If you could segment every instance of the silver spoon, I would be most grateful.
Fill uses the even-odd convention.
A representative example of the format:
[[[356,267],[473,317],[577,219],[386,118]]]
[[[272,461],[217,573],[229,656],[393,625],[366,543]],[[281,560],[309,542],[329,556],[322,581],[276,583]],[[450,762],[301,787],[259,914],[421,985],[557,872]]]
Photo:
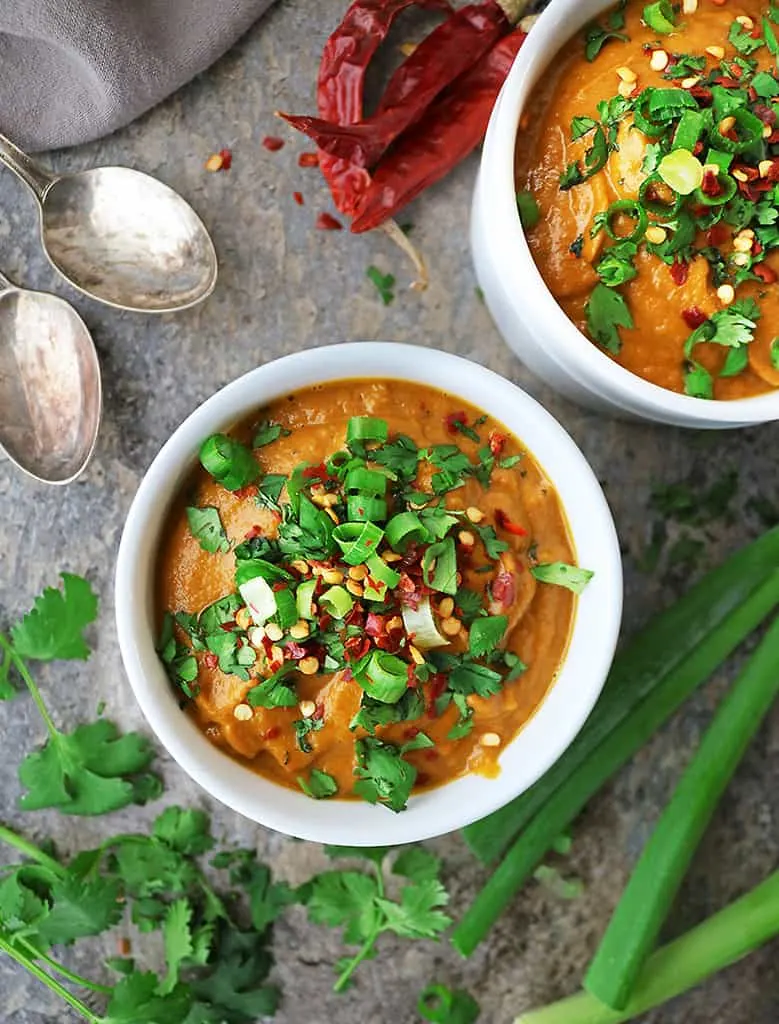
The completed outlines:
[[[40,228],[43,247],[53,267],[80,291],[109,305],[126,310],[161,313],[185,309],[203,300],[214,290],[217,276],[217,259],[210,236],[199,217],[180,195],[153,177],[126,167],[104,167],[61,176],[52,176],[6,138],[0,135],[0,161],[17,175],[33,192],[40,206]]]
[[[101,413],[101,375],[96,351],[89,331],[73,306],[55,295],[18,288],[0,274],[0,445],[14,464],[36,480],[52,484],[68,484],[83,472],[94,450]]]

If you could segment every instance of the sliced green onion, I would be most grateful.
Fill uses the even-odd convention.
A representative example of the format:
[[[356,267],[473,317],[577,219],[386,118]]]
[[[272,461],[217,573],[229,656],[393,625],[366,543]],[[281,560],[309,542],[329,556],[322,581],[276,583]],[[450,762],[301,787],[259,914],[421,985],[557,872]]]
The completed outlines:
[[[577,594],[581,594],[594,575],[593,571],[574,566],[561,562],[539,564],[531,567],[531,574],[540,582],[561,586]]]
[[[448,645],[449,641],[438,633],[429,598],[423,598],[415,609],[405,604],[402,608],[402,616],[407,634],[413,637],[413,643],[418,649],[423,650],[431,649]]]
[[[347,498],[347,518],[352,523],[384,521],[388,513],[387,501],[383,498],[362,494],[349,494]]]
[[[657,0],[657,2],[651,3],[644,7],[643,12],[643,20],[648,27],[660,34],[669,34],[673,33],[676,27],[674,19],[674,12],[671,3],[667,0]]]
[[[276,602],[274,593],[270,585],[260,576],[256,576],[238,586],[241,597],[247,606],[252,620],[255,625],[262,625],[276,613]]]
[[[606,213],[604,228],[608,235],[615,241],[637,242],[644,237],[648,222],[647,213],[637,201],[626,199],[612,202]],[[615,215],[627,216],[635,221],[634,231],[626,235],[620,235],[615,232],[611,222]]]
[[[349,466],[350,462],[356,465],[363,465],[362,460],[355,459],[349,451],[341,450],[332,455],[327,459],[325,464],[329,475],[340,477]]]
[[[388,522],[386,528],[386,540],[395,551],[404,551],[408,544],[425,542],[429,537],[429,533],[418,515],[410,510],[395,515]]]
[[[279,626],[284,630],[288,629],[298,621],[297,603],[294,595],[290,589],[286,587],[282,589],[274,591],[274,595],[276,606],[276,616]]]
[[[366,416],[350,418],[347,427],[346,436],[347,444],[356,441],[366,441],[385,442],[388,437],[388,428],[386,420]]]
[[[261,470],[250,449],[246,446],[224,434],[216,434],[206,439],[200,449],[199,456],[203,468],[225,489],[235,491],[252,483],[260,477]]]
[[[344,560],[350,565],[358,565],[365,561],[369,556],[377,551],[384,534],[381,528],[370,522],[360,523],[351,522],[339,525],[333,532],[333,536],[342,551]]]
[[[706,118],[702,112],[695,110],[685,110],[680,120],[673,138],[673,149],[692,151],[702,134]]]
[[[296,599],[297,611],[299,618],[310,620],[314,619],[313,600],[317,584],[316,579],[302,581],[298,586],[295,595]]]
[[[655,217],[671,218],[677,214],[681,208],[684,201],[684,197],[670,189],[657,173],[652,173],[640,186],[638,200],[648,215]],[[669,203],[658,197],[656,190],[658,183],[671,192],[672,199]]]
[[[764,124],[759,118],[744,107],[739,107],[732,110],[730,114],[735,120],[735,126],[737,137],[736,141],[724,135],[715,127],[710,136],[711,141],[716,144],[718,149],[735,154],[743,152],[762,140],[762,135]]]
[[[694,195],[695,201],[701,205],[712,207],[722,206],[728,202],[735,196],[738,187],[735,179],[723,171],[717,175],[717,180],[722,189],[721,193],[717,195],[708,195],[699,188],[696,190]]]
[[[343,586],[336,585],[331,587],[320,595],[318,601],[320,609],[333,617],[337,619],[343,619],[351,610],[354,604],[353,598]]]
[[[657,169],[657,173],[663,182],[676,193],[683,196],[688,195],[701,185],[703,178],[703,164],[687,149],[679,148],[666,155],[660,162]]]
[[[408,673],[409,665],[397,656],[381,650],[374,650],[369,659],[363,671],[356,680],[368,696],[383,703],[394,704],[401,698],[408,688]]]
[[[384,473],[366,468],[364,465],[350,469],[344,478],[344,488],[350,492],[358,492],[373,496],[384,496],[387,488],[387,477]]]
[[[651,138],[655,138],[665,133],[666,126],[651,119],[648,113],[648,89],[640,95],[635,103],[633,111],[634,124],[641,132]]]
[[[455,596],[458,588],[457,579],[457,564],[455,544],[452,537],[448,537],[426,549],[422,560],[423,578],[426,585],[437,591]]]
[[[243,559],[238,562],[235,573],[235,580],[237,587],[256,577],[261,577],[269,582],[288,581],[294,578],[287,571],[272,563],[260,558]]]
[[[710,165],[715,165],[723,172],[728,171],[733,160],[733,154],[724,152],[710,148],[706,154],[705,164]]]
[[[382,601],[388,589],[394,589],[400,581],[400,574],[391,568],[377,553],[366,560],[365,564],[369,572],[369,576],[364,585],[364,596],[368,599]]]

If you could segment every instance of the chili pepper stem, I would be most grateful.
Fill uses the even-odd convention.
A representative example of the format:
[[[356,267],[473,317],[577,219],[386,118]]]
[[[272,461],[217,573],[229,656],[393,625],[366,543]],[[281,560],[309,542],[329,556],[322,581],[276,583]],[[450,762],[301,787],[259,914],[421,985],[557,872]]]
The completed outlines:
[[[528,0],[495,0],[505,15],[509,23],[513,25],[519,21],[524,11],[528,5]]]
[[[417,272],[418,277],[410,284],[410,288],[415,291],[421,292],[426,290],[429,284],[429,275],[425,261],[418,249],[414,246],[395,220],[388,220],[379,226],[395,244],[409,257]]]

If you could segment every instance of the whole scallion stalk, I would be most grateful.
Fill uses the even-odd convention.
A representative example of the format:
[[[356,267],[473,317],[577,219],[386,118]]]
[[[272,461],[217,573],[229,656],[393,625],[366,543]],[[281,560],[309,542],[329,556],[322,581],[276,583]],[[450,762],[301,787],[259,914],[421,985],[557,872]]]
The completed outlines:
[[[718,971],[737,961],[779,934],[779,872],[775,872],[754,889],[673,942],[661,948],[649,959],[640,975],[629,1003],[622,1011],[611,1010],[587,992],[525,1013],[516,1018],[516,1024],[621,1024],[687,991]]]
[[[779,692],[779,619],[776,619],[743,671],[723,700],[696,753],[683,775],[643,852],[626,887],[584,981],[584,988],[606,1005],[616,1010],[625,1009],[641,969],[652,950],[697,847],[724,791],[752,739]]]

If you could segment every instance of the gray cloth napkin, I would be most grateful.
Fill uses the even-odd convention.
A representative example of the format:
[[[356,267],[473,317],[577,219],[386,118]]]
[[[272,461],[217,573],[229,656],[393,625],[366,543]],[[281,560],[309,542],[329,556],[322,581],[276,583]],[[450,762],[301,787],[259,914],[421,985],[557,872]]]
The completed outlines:
[[[270,5],[273,0],[0,0],[0,131],[25,148],[36,150],[68,146],[94,139],[129,123],[196,75],[228,49]]]

